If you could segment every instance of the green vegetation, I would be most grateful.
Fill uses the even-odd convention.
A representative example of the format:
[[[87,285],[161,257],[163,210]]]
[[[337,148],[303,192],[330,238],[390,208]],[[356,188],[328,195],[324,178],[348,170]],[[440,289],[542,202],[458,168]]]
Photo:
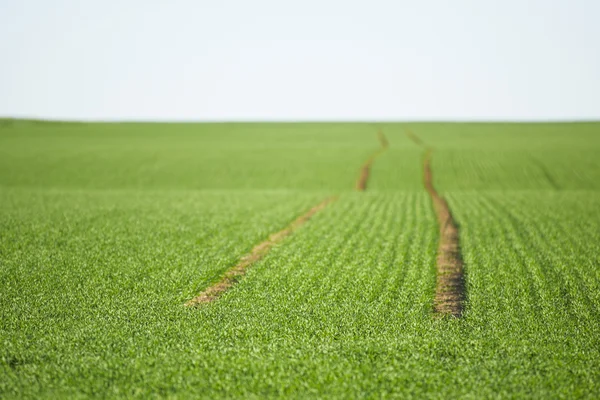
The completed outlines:
[[[9,186],[44,188],[112,189],[126,188],[159,190],[188,189],[279,189],[344,190],[353,187],[357,169],[377,146],[374,136],[374,126],[367,124],[343,124],[335,125],[313,124],[83,124],[40,123],[36,124],[20,124],[13,128],[2,128],[0,140],[0,185]]]
[[[600,392],[600,176],[600,124],[75,124],[14,121],[0,128],[0,398],[108,397],[243,398],[385,397],[476,398],[598,398]],[[433,149],[434,184],[447,199],[460,226],[462,250],[467,273],[468,305],[462,320],[433,317],[438,229],[429,198],[422,185],[423,150],[405,136],[408,127]],[[331,194],[340,197],[255,264],[243,280],[216,302],[196,309],[184,308],[183,303],[214,282],[252,247]],[[375,160],[366,193],[352,191],[362,163],[379,148],[375,132],[382,127],[392,147]]]

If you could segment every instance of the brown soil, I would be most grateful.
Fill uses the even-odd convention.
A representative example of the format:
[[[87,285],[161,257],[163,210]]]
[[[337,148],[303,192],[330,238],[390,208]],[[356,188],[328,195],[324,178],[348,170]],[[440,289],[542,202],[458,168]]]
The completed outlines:
[[[437,193],[433,185],[431,168],[430,163],[431,151],[428,151],[425,157],[424,166],[424,179],[425,187],[432,199],[440,230],[440,239],[437,260],[437,276],[436,293],[434,303],[434,308],[437,313],[452,315],[459,318],[462,314],[465,290],[463,261],[460,253],[459,230],[445,199]]]
[[[461,317],[463,311],[465,296],[464,267],[460,249],[460,234],[458,226],[453,217],[447,202],[436,190],[433,184],[431,165],[431,158],[432,150],[426,147],[424,143],[413,133],[408,130],[407,135],[417,144],[425,148],[426,152],[424,162],[424,186],[432,200],[440,231],[440,239],[437,258],[437,269],[436,292],[434,302],[434,311],[441,315],[451,315],[455,317]]]
[[[418,136],[415,135],[411,130],[407,130],[406,133],[409,138],[415,143],[419,146],[423,147],[427,147],[425,145]]]
[[[377,134],[381,145],[381,148],[377,151],[365,162],[361,168],[360,172],[359,177],[356,183],[356,191],[365,191],[367,187],[371,167],[375,159],[389,147],[389,143],[387,139],[380,129]]]
[[[311,217],[324,208],[330,203],[335,200],[335,196],[324,200],[299,217],[284,229],[278,232],[271,234],[268,239],[257,245],[252,249],[250,253],[242,257],[237,264],[225,273],[219,282],[211,286],[194,298],[185,303],[186,306],[196,306],[214,301],[221,295],[238,282],[246,273],[247,268],[264,257],[273,246],[277,244],[290,235],[298,228],[307,222]]]
[[[389,147],[389,143],[382,130],[379,130],[377,134],[381,145],[382,149],[386,149]]]

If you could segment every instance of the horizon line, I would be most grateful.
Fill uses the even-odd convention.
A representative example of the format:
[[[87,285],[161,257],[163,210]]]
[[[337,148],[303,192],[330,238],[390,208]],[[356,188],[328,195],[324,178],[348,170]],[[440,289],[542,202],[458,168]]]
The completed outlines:
[[[385,119],[333,119],[299,119],[287,118],[277,119],[241,118],[219,119],[179,119],[113,118],[98,119],[88,118],[78,119],[74,118],[19,116],[20,117],[8,116],[0,116],[0,121],[4,122],[9,121],[60,123],[143,123],[188,124],[198,124],[257,123],[361,123],[369,124],[386,123],[589,123],[600,122],[600,117],[594,118],[488,118],[455,118],[401,119],[383,118]]]

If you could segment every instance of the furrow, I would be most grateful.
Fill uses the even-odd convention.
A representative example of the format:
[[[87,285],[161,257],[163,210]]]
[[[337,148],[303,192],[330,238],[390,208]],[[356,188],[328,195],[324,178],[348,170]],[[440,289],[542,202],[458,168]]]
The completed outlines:
[[[308,221],[312,216],[332,202],[335,198],[328,198],[308,211],[308,212],[298,218],[287,227],[281,231],[274,233],[266,240],[255,246],[251,252],[241,258],[238,263],[227,271],[216,284],[211,286],[194,298],[185,303],[186,306],[196,306],[214,301],[235,284],[239,279],[245,275],[248,267],[265,257],[272,247],[293,233],[293,231]],[[361,172],[355,188],[360,191],[366,190],[366,188],[371,166],[377,156],[378,156],[390,146],[387,139],[381,130],[377,132],[381,148],[370,157],[361,168]]]
[[[542,314],[539,307],[544,291],[543,283],[540,278],[535,262],[524,249],[528,244],[521,239],[519,232],[519,227],[499,204],[489,195],[482,195],[480,199],[479,206],[481,211],[489,216],[491,220],[501,222],[496,225],[491,225],[493,234],[495,247],[499,249],[506,249],[502,260],[497,264],[499,268],[494,274],[494,279],[501,282],[506,287],[512,287],[521,290],[519,296],[524,300],[515,304],[509,296],[505,310],[512,308],[511,312],[524,318],[533,315],[536,319],[541,320]],[[510,268],[509,275],[500,276],[499,273]],[[488,241],[482,247],[490,246]]]
[[[599,314],[594,302],[589,295],[598,292],[596,287],[586,287],[591,282],[582,275],[577,262],[567,261],[557,253],[557,249],[563,249],[567,247],[561,241],[568,242],[570,237],[569,232],[565,226],[559,225],[557,220],[552,216],[545,215],[536,210],[537,214],[525,213],[521,210],[526,209],[525,204],[517,203],[504,208],[504,212],[514,221],[516,227],[518,221],[524,221],[528,223],[519,224],[519,232],[527,237],[528,244],[527,248],[536,258],[536,262],[541,266],[546,282],[546,287],[553,292],[546,297],[552,299],[548,308],[550,313],[555,312],[560,314],[556,318],[562,317],[565,312],[570,313],[572,318],[578,318],[577,313],[588,318],[598,318]],[[585,249],[578,249],[578,253],[585,254]],[[538,255],[544,255],[543,259]]]
[[[366,190],[369,177],[371,167],[375,159],[380,155],[389,147],[389,143],[387,139],[380,129],[377,133],[381,148],[374,153],[363,165],[360,170],[359,178],[356,183],[356,190],[361,192]]]
[[[296,219],[284,229],[278,232],[271,234],[268,239],[255,246],[248,254],[242,257],[236,265],[228,270],[217,283],[211,286],[197,296],[185,303],[186,306],[196,306],[214,301],[229,289],[245,275],[248,268],[255,263],[264,258],[273,246],[279,243],[292,234],[297,229],[303,225],[316,214],[337,198],[331,196],[318,204]]]
[[[426,150],[423,166],[424,170],[424,186],[432,201],[439,225],[440,237],[437,258],[436,292],[434,302],[434,311],[441,315],[451,315],[455,317],[461,317],[463,312],[465,293],[464,270],[463,261],[460,249],[459,229],[450,210],[447,202],[436,190],[434,186],[431,165],[431,159],[432,149],[426,146],[422,140],[411,131],[407,131],[407,136],[414,142]]]

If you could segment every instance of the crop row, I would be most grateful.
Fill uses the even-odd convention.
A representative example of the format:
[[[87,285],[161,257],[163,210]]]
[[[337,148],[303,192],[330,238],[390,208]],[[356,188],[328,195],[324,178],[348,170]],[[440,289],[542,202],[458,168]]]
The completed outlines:
[[[0,186],[13,187],[80,189],[121,189],[154,190],[214,189],[222,190],[239,189],[257,190],[266,189],[352,190],[360,166],[379,146],[375,134],[377,129],[367,124],[68,124],[43,125],[0,128]]]
[[[156,352],[167,352],[180,339],[179,329],[185,326],[186,335],[196,335],[197,325],[180,321],[185,314],[182,304],[216,279],[244,253],[274,230],[283,228],[299,213],[311,207],[322,196],[302,193],[214,192],[63,191],[55,190],[4,189],[0,194],[0,341],[0,397],[11,395],[38,397],[43,394],[50,397],[79,394],[96,395],[138,387],[139,377],[152,372],[152,367],[139,368],[140,364],[154,363]],[[175,372],[165,369],[163,378]],[[134,392],[120,393],[129,397]]]

